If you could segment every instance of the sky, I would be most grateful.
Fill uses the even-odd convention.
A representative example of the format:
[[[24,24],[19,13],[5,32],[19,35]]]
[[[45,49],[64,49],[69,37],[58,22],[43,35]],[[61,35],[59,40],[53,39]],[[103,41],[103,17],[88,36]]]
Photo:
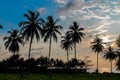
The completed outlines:
[[[0,34],[1,44],[0,42],[1,48],[0,53],[1,57],[0,58],[1,60],[6,58],[10,56],[11,55],[4,47],[4,43],[2,38],[7,35],[7,31],[13,29],[21,29],[18,27],[18,23],[25,20],[25,19],[23,16],[23,14],[27,13],[28,10],[38,11],[40,13],[40,17],[43,18],[45,18],[50,15],[54,16],[55,19],[59,19],[58,18],[61,20],[57,23],[62,25],[64,29],[63,29],[62,33],[64,36],[64,34],[69,28],[73,21],[77,21],[79,25],[85,29],[86,36],[83,40],[82,42],[77,45],[77,55],[78,59],[82,59],[86,58],[84,57],[88,55],[90,60],[91,58],[93,66],[93,70],[95,69],[96,65],[96,54],[94,54],[90,48],[90,40],[97,34],[99,34],[103,40],[107,42],[108,44],[106,45],[111,45],[115,46],[115,44],[114,42],[116,38],[120,33],[120,0],[1,0],[0,3],[0,23],[3,27],[3,28],[0,32],[1,36]],[[32,51],[31,56],[37,58],[35,57],[44,56],[48,56],[48,44],[50,43],[43,43],[41,38],[41,40],[38,44],[34,39],[34,42],[32,46]],[[52,52],[51,57],[58,58],[65,60],[66,60],[66,53],[64,50],[60,49],[60,41],[61,39],[59,35],[59,39],[58,43],[56,43],[52,42]],[[109,61],[108,61],[102,58],[103,54],[100,54],[99,59],[99,67],[101,71],[109,71]],[[26,58],[28,54],[28,49],[29,43],[25,43],[27,44],[23,47],[22,45],[19,53],[24,57]],[[69,58],[73,58],[74,54],[72,50],[69,54]]]

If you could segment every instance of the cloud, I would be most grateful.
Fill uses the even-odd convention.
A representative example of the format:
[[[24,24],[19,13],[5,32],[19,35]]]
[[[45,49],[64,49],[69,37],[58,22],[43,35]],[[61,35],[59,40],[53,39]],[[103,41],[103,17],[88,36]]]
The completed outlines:
[[[65,21],[70,22],[74,21],[74,20],[79,22],[77,23],[81,23],[85,28],[87,27],[89,33],[96,34],[96,33],[99,34],[103,34],[107,32],[108,32],[108,28],[110,28],[110,25],[115,24],[113,23],[119,20],[117,16],[116,18],[116,15],[118,16],[120,12],[120,10],[119,1],[103,0],[71,0],[73,1],[69,0],[71,1],[65,3],[67,4],[63,7],[60,7],[58,10],[58,14],[63,21],[64,19],[64,23],[66,23],[68,27],[70,25],[65,22]],[[113,16],[114,14],[115,16]]]
[[[61,5],[66,5],[68,1],[69,0],[55,0],[55,2]]]
[[[30,50],[34,51],[38,51],[39,49],[39,51],[44,49],[44,47],[40,47],[42,48],[33,48]]]
[[[55,0],[56,3],[60,5],[58,6],[61,8],[67,7],[66,8],[72,7],[70,6],[74,5],[74,0]]]
[[[65,20],[66,16],[60,16],[60,19]]]
[[[37,11],[41,14],[42,13],[46,13],[47,12],[46,8],[38,8]]]

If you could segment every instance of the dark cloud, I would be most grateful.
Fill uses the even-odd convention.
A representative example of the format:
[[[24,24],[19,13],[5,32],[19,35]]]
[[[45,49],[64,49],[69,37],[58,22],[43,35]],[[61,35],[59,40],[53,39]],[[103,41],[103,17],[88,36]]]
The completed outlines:
[[[60,14],[66,14],[67,11],[68,13],[73,10],[78,9],[78,4],[76,4],[76,1],[78,0],[70,0],[66,3],[67,4],[62,7],[59,7],[58,12]]]

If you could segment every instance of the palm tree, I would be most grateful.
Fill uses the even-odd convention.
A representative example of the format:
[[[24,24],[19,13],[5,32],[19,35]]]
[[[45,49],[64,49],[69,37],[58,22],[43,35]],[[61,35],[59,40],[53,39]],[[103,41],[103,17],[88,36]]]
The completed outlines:
[[[119,35],[116,40],[116,44],[118,48],[116,52],[117,52],[117,60],[116,65],[118,70],[120,70],[120,35]]]
[[[104,48],[103,44],[102,39],[101,39],[97,36],[96,36],[91,43],[91,46],[90,46],[95,53],[97,53],[97,66],[96,73],[98,73],[98,54],[101,52],[103,52],[103,48]]]
[[[110,46],[109,48],[108,46],[108,49],[104,56],[106,59],[109,59],[111,68],[110,67],[111,74],[112,72],[112,61],[118,56],[114,53],[116,52],[112,50],[114,49]]]
[[[38,12],[28,11],[28,14],[24,14],[24,17],[28,20],[20,22],[19,25],[21,27],[21,31],[23,35],[23,36],[25,39],[25,40],[29,41],[30,39],[29,52],[28,59],[30,59],[31,48],[34,37],[35,37],[37,41],[40,39],[40,34],[42,30],[42,28],[40,26],[41,22],[40,24],[40,19],[37,17],[39,17],[39,13]]]
[[[63,38],[63,40],[61,40],[61,44],[60,47],[65,50],[67,51],[67,63],[69,60],[68,54],[69,56],[68,52],[72,49],[73,44],[69,36],[67,34],[61,38]]]
[[[77,22],[73,22],[73,26],[72,24],[69,29],[70,29],[67,33],[71,38],[71,39],[74,44],[75,58],[76,60],[76,43],[78,43],[82,41],[82,39],[85,35],[82,31],[85,29],[83,28],[79,28],[79,26]]]
[[[22,44],[24,44],[23,38],[21,34],[18,30],[14,29],[12,31],[8,31],[9,35],[9,36],[4,37],[3,40],[5,40],[5,44],[4,44],[6,49],[7,49],[11,52],[12,52],[14,56],[16,52],[18,53],[20,48],[19,45],[20,44],[24,45]]]
[[[44,29],[43,27],[44,31],[44,37],[43,35],[44,39],[44,42],[47,42],[49,39],[49,58],[50,60],[51,51],[51,47],[52,39],[57,42],[57,34],[61,35],[61,32],[60,31],[63,27],[61,25],[57,25],[57,23],[59,20],[60,19],[53,20],[55,19],[51,16],[48,16],[47,19],[46,23],[44,19],[41,19],[41,21],[45,24],[43,25]]]

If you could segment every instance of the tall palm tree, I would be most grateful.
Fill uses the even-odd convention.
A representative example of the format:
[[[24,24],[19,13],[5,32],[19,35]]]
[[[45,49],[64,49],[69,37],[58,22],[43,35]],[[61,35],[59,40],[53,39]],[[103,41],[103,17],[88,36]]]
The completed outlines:
[[[116,52],[117,52],[117,60],[116,65],[118,70],[120,70],[120,35],[119,35],[116,40],[116,44],[118,48]]]
[[[109,48],[108,46],[108,49],[104,56],[107,60],[108,58],[110,62],[110,68],[111,66],[110,70],[112,74],[112,61],[118,56],[114,53],[116,52],[112,50],[114,49],[110,46]]]
[[[44,37],[43,35],[44,39],[44,42],[47,42],[49,39],[49,58],[50,60],[51,51],[51,47],[52,39],[57,42],[57,34],[61,35],[61,32],[60,31],[63,27],[61,25],[57,25],[57,23],[59,20],[60,19],[53,20],[55,19],[51,16],[49,16],[48,15],[47,20],[46,22],[43,18],[41,21],[45,24],[43,25],[44,29],[43,27],[44,31]]]
[[[30,59],[31,48],[32,44],[34,38],[36,38],[37,42],[40,38],[40,34],[42,30],[42,28],[40,26],[41,22],[40,24],[39,13],[38,12],[28,11],[28,14],[24,14],[24,17],[28,20],[20,22],[19,25],[21,27],[21,31],[23,35],[23,38],[24,36],[25,40],[30,41],[29,50],[28,60],[29,59]]]
[[[82,38],[86,35],[82,32],[84,29],[85,28],[80,28],[77,22],[72,22],[74,23],[70,26],[69,30],[70,29],[67,33],[71,38],[71,39],[74,44],[75,58],[76,60],[76,43],[78,43],[82,41]]]
[[[69,36],[67,34],[61,38],[63,38],[63,40],[61,40],[61,44],[60,47],[65,50],[67,51],[67,63],[69,60],[68,54],[69,56],[68,52],[72,49],[73,44]]]
[[[102,39],[101,39],[97,36],[96,36],[91,43],[91,46],[90,46],[95,53],[97,53],[97,66],[96,73],[98,73],[98,55],[101,51],[102,53],[104,48],[103,44]]]
[[[12,31],[8,31],[9,35],[9,36],[4,37],[3,40],[5,40],[5,44],[4,44],[6,49],[7,49],[12,53],[13,53],[14,56],[16,52],[18,53],[20,48],[19,45],[22,44],[23,46],[24,43],[23,38],[21,34],[18,30],[14,29]]]

